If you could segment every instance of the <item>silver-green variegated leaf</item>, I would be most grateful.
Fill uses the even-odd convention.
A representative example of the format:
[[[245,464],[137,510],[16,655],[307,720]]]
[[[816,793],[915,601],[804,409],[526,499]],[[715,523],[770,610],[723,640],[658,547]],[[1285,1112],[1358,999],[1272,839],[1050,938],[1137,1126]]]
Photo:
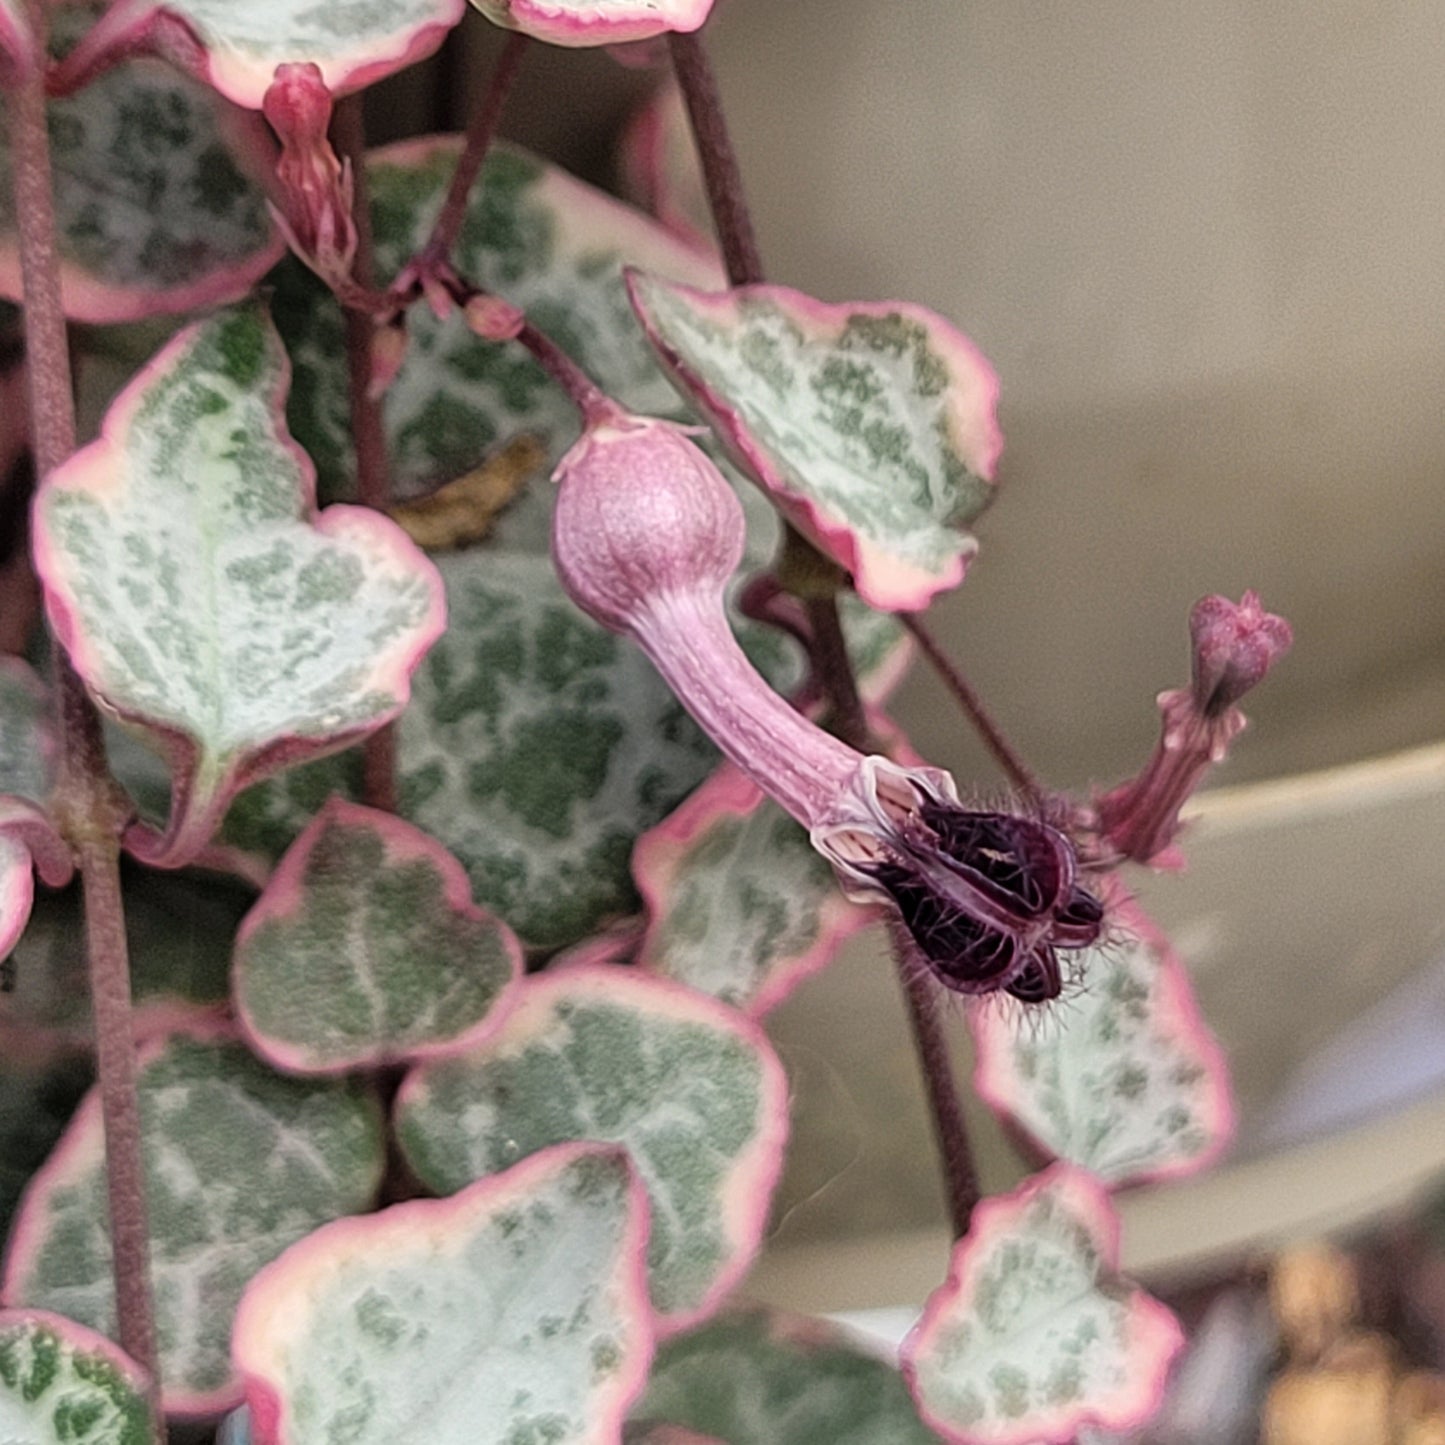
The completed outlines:
[[[51,102],[49,119],[62,302],[68,315],[75,320],[110,323],[210,306],[242,297],[279,258],[285,246],[270,219],[260,181],[275,149],[259,118],[237,116],[206,88],[155,59],[126,62],[72,97]],[[19,299],[22,293],[9,141],[0,115],[0,294]],[[71,47],[100,11],[95,5],[55,6],[55,40],[61,49]]]
[[[280,419],[287,381],[286,355],[262,305],[252,304],[222,312],[185,330],[127,387],[108,414],[101,437],[45,480],[36,502],[35,551],[52,625],[86,684],[106,709],[151,740],[173,768],[172,809],[165,837],[145,850],[153,862],[179,867],[207,844],[234,793],[263,775],[354,742],[391,719],[407,700],[410,673],[444,624],[441,585],[429,563],[392,522],[364,508],[337,507],[315,514],[313,470]]]
[[[714,0],[472,0],[479,10],[495,23],[552,44],[570,47],[586,47],[644,41],[669,32],[691,32],[702,26],[710,11]]]
[[[846,900],[837,886],[831,867],[813,847],[805,830],[732,766],[726,764],[664,821],[639,839],[633,857],[633,874],[648,909],[649,923],[637,960],[642,966],[757,1016],[780,1004],[798,983],[827,964],[846,937],[870,921],[871,912]]]
[[[717,755],[636,647],[585,618],[565,597],[546,556],[470,551],[437,559],[446,586],[450,626],[416,675],[414,699],[398,727],[401,812],[443,844],[467,868],[477,901],[504,919],[529,945],[562,946],[582,938],[604,920],[636,906],[627,866],[635,837],[661,818],[708,774]]]
[[[862,598],[882,610],[920,610],[938,592],[957,585],[978,545],[966,527],[988,505],[1001,440],[995,418],[997,379],[969,340],[934,313],[905,302],[829,305],[783,287],[757,286],[712,294],[635,272],[630,280],[634,304],[660,357],[683,392],[711,422],[731,454],[800,530],[850,573]]]
[[[930,1298],[922,1318],[903,1345],[902,1368],[923,1419],[950,1441],[965,1445],[1023,1445],[1071,1441],[1084,1425],[1127,1431],[1145,1422],[1159,1405],[1171,1361],[1183,1344],[1182,1330],[1170,1311],[1117,1274],[1119,1221],[1104,1186],[1081,1170],[1059,1163],[1009,1195],[987,1199],[975,1208],[968,1233],[955,1247],[947,1280]]]
[[[0,661],[0,794],[10,794],[41,803],[49,796],[56,760],[56,750],[48,696],[45,688],[28,664],[17,658],[3,657]]]
[[[447,1199],[406,1202],[373,1216],[335,1222],[301,1242],[254,1280],[238,1313],[233,1351],[246,1383],[253,1445],[300,1445],[324,1441],[377,1445],[424,1439],[428,1445],[616,1445],[624,1412],[644,1383],[652,1345],[641,1259],[647,1231],[647,1200],[622,1152],[583,1145],[549,1150]]]
[[[523,151],[494,144],[476,186],[453,254],[458,267],[471,281],[526,309],[530,320],[564,347],[604,390],[637,412],[682,415],[676,395],[661,374],[628,303],[621,268],[631,262],[697,285],[721,284],[717,263],[669,234],[657,222]],[[521,432],[538,436],[551,466],[581,433],[576,408],[519,344],[485,342],[470,332],[459,312],[442,322],[420,305],[409,314],[409,352],[383,404],[397,496],[425,492],[476,467],[492,449]],[[353,465],[341,312],[325,286],[294,262],[279,270],[276,314],[297,370],[287,415],[296,435],[316,462],[322,497],[351,496]],[[459,137],[438,137],[392,145],[368,157],[368,179],[379,274],[388,280],[427,239],[458,154]],[[552,489],[546,470],[497,525],[499,543],[545,552]]]
[[[0,1440],[6,1445],[153,1445],[155,1434],[144,1372],[112,1343],[69,1320],[48,1312],[25,1310],[0,1310]]]
[[[684,1428],[737,1445],[939,1445],[938,1437],[920,1421],[898,1369],[836,1327],[817,1320],[783,1315],[761,1309],[732,1310],[688,1333],[666,1342],[659,1350],[646,1394],[634,1409],[634,1420]]]
[[[222,0],[119,0],[61,65],[52,83],[57,93],[68,94],[123,57],[150,51],[178,64],[243,108],[259,110],[278,65],[315,64],[327,88],[338,95],[357,90],[432,54],[465,11],[464,0],[258,0],[241,6]]]
[[[437,842],[395,816],[333,798],[288,852],[243,923],[236,943],[233,981],[237,1015],[254,1048],[279,1068],[296,1073],[331,1073],[415,1058],[476,1041],[498,1017],[521,973],[521,950],[509,928],[473,905],[465,871]]]
[[[647,1269],[654,1307],[673,1329],[712,1310],[749,1264],[760,1242],[787,1132],[787,1086],[780,1064],[762,1033],[740,1015],[699,994],[627,969],[595,964],[531,978],[501,1028],[470,1053],[419,1065],[407,1078],[398,1097],[396,1128],[403,1152],[418,1178],[437,1191],[452,1191],[550,1146],[574,1139],[624,1144],[646,1185],[653,1212]]]
[[[1084,985],[1057,1015],[1040,1021],[981,1007],[969,1013],[976,1054],[975,1086],[982,1099],[1021,1127],[1051,1155],[1086,1168],[1112,1186],[1182,1176],[1207,1167],[1227,1145],[1233,1129],[1233,1109],[1225,1056],[1200,1015],[1184,966],[1138,905],[1117,885],[1110,890],[1110,942],[1080,956]]]
[[[139,1093],[158,1335],[166,1409],[189,1414],[213,1414],[238,1401],[241,1386],[228,1357],[232,1317],[245,1285],[261,1267],[323,1222],[369,1208],[380,1182],[385,1157],[380,1112],[374,1097],[356,1085],[288,1080],[268,1069],[215,1026],[196,1023],[152,1043],[141,1054]],[[56,1310],[110,1336],[115,1329],[100,1100],[93,1091],[28,1191],[12,1234],[3,1285],[4,1302]]]

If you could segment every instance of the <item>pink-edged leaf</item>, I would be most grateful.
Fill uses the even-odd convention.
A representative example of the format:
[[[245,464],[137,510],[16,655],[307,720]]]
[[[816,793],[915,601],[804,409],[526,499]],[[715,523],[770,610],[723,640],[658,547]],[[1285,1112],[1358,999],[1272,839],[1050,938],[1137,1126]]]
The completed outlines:
[[[258,1269],[323,1222],[370,1206],[385,1163],[381,1121],[374,1096],[355,1085],[287,1080],[261,1065],[217,1023],[194,1021],[141,1049],[139,1091],[153,1271],[165,1406],[170,1413],[210,1416],[237,1403],[242,1391],[227,1355],[232,1317],[244,1287]],[[3,1284],[3,1302],[51,1308],[109,1335],[115,1328],[100,1099],[92,1090],[24,1197],[10,1242]]]
[[[636,1420],[687,1428],[735,1445],[923,1445],[938,1445],[938,1437],[922,1423],[897,1369],[843,1330],[821,1321],[752,1308],[731,1311],[660,1346],[646,1394],[633,1411]]]
[[[69,882],[74,870],[69,848],[57,832],[47,813],[24,798],[0,795],[0,959],[8,956],[18,943],[30,916],[34,895],[33,869],[49,887],[58,888]]]
[[[890,611],[922,609],[936,593],[958,585],[978,545],[966,527],[988,505],[1001,439],[995,417],[998,382],[970,340],[937,315],[909,302],[829,305],[783,287],[758,286],[711,294],[635,272],[628,278],[634,306],[670,376],[711,422],[735,460],[756,479],[787,518],[852,575],[860,595],[873,606]]]
[[[700,247],[712,247],[712,221],[702,173],[681,90],[674,79],[667,80],[632,118],[623,136],[619,159],[624,193],[681,238]]]
[[[235,792],[270,772],[348,745],[392,719],[407,702],[411,672],[445,625],[441,584],[433,567],[391,521],[364,508],[334,507],[314,513],[314,472],[281,420],[289,368],[263,306],[249,303],[187,328],[126,388],[109,412],[101,437],[45,480],[35,507],[35,551],[50,620],[80,674],[103,707],[150,740],[171,764],[173,783],[168,835],[146,851],[155,863],[179,867],[206,845]]]
[[[903,1346],[902,1367],[924,1420],[956,1445],[1029,1445],[1070,1440],[1086,1424],[1121,1431],[1142,1424],[1158,1408],[1170,1363],[1184,1342],[1179,1324],[1166,1308],[1117,1274],[1119,1222],[1104,1185],[1072,1165],[1056,1164],[1011,1194],[985,1200],[975,1208],[968,1233],[955,1247],[947,1280],[928,1300],[923,1316]]]
[[[432,838],[394,816],[333,797],[287,853],[239,930],[235,950],[234,991],[238,1017],[254,1048],[278,1067],[294,1072],[328,1073],[429,1056],[449,1046],[475,1043],[499,1018],[521,974],[521,947],[507,926],[474,905],[463,867]]]
[[[147,1378],[139,1366],[111,1342],[75,1322],[44,1310],[0,1310],[0,1439],[7,1445],[154,1445],[154,1424],[147,1396]]]
[[[1188,1175],[1214,1162],[1233,1134],[1234,1115],[1226,1062],[1219,1046],[1200,1015],[1185,968],[1164,937],[1117,881],[1110,879],[1105,895],[1111,925],[1108,943],[1079,955],[1080,986],[1057,1012],[1040,1019],[978,1004],[968,1014],[976,1052],[975,1087],[992,1108],[1016,1122],[1050,1155],[1084,1167],[1112,1186]]]
[[[361,5],[352,0],[261,0],[242,6],[219,0],[118,0],[59,66],[52,82],[56,93],[67,95],[122,58],[140,53],[158,55],[196,76],[242,107],[258,111],[279,65],[310,62],[317,66],[327,87],[337,96],[357,91],[432,54],[465,12],[465,0],[377,0]]]
[[[350,1445],[389,1445],[423,1435],[429,1445],[471,1445],[509,1441],[556,1445],[611,1445],[619,1438],[622,1416],[645,1381],[652,1345],[642,1261],[647,1233],[648,1201],[623,1152],[614,1149],[573,1145],[549,1149],[448,1199],[407,1202],[370,1217],[336,1221],[297,1244],[253,1281],[238,1312],[232,1351],[245,1381],[254,1445],[297,1445],[342,1438]]]
[[[724,765],[668,818],[639,839],[633,853],[633,876],[648,908],[649,922],[638,960],[641,965],[758,1017],[783,1001],[802,980],[826,966],[846,938],[872,920],[872,911],[849,902],[837,887],[831,867],[812,846],[806,831],[729,763]]]
[[[275,147],[259,118],[234,111],[206,88],[152,59],[126,63],[73,97],[52,102],[50,120],[62,301],[70,318],[91,322],[116,322],[196,309],[240,298],[279,260],[285,246],[269,218],[261,183],[274,161]],[[0,133],[0,295],[21,299],[21,275],[8,143]],[[56,41],[68,45],[96,17],[97,6],[56,7]]]
[[[590,47],[646,40],[668,32],[692,32],[705,22],[715,0],[472,0],[478,9],[494,23],[555,45],[571,47]]]
[[[651,1197],[653,1225],[647,1253],[651,1296],[664,1328],[677,1329],[713,1310],[747,1267],[758,1248],[781,1163],[787,1128],[787,1084],[777,1057],[759,1029],[741,1015],[691,990],[625,968],[579,967],[529,979],[500,1030],[467,1055],[420,1065],[407,1076],[397,1100],[396,1128],[403,1152],[419,1178],[437,1191],[451,1191],[547,1147],[573,1139],[625,1144]]]

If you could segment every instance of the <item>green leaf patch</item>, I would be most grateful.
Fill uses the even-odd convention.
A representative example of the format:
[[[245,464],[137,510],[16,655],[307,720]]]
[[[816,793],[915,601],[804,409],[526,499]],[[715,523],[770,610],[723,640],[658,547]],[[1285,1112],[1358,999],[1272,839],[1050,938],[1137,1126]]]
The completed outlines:
[[[760,1240],[786,1134],[787,1086],[779,1062],[762,1034],[741,1016],[694,992],[615,966],[578,967],[528,980],[520,1000],[499,1030],[470,1054],[420,1065],[405,1080],[397,1105],[397,1132],[404,1154],[419,1178],[437,1191],[452,1191],[552,1145],[573,1139],[625,1145],[646,1185],[653,1209],[647,1268],[654,1307],[673,1329],[711,1309],[750,1262]]]

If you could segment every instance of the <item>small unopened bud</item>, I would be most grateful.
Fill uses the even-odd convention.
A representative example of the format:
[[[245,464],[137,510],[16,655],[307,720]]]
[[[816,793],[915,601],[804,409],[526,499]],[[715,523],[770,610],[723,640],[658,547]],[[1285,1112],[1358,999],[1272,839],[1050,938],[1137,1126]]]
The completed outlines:
[[[1192,686],[1163,692],[1158,699],[1162,725],[1160,739],[1145,769],[1136,777],[1098,798],[1094,814],[1104,863],[1126,859],[1162,867],[1177,866],[1181,860],[1173,845],[1180,827],[1179,812],[1211,767],[1224,759],[1233,740],[1247,723],[1235,702],[1259,682],[1292,645],[1292,631],[1284,619],[1264,611],[1252,590],[1237,605],[1218,595],[1201,599],[1191,611]]]
[[[1260,682],[1292,645],[1292,629],[1284,618],[1263,611],[1257,592],[1246,591],[1238,605],[1219,595],[1205,596],[1191,610],[1190,629],[1193,651],[1192,689],[1196,705],[1205,716],[1217,716]]]
[[[499,297],[488,294],[477,294],[468,299],[464,307],[464,318],[469,329],[481,339],[492,342],[501,342],[516,339],[525,324],[525,312]]]
[[[404,320],[398,317],[377,327],[372,338],[367,396],[373,401],[380,400],[390,387],[405,360],[408,348],[408,336]]]
[[[318,66],[311,62],[293,62],[279,65],[263,100],[263,113],[279,137],[283,149],[275,170],[280,200],[272,209],[278,224],[295,254],[334,289],[341,290],[351,284],[353,263],[358,242],[353,215],[353,183],[349,165],[339,160],[328,139],[333,100]]]
[[[620,411],[588,426],[580,440],[564,455],[554,474],[560,488],[553,520],[553,552],[561,582],[578,606],[613,631],[636,631],[647,615],[691,592],[717,597],[741,560],[745,537],[741,504],[715,465],[676,423],[626,415]]]

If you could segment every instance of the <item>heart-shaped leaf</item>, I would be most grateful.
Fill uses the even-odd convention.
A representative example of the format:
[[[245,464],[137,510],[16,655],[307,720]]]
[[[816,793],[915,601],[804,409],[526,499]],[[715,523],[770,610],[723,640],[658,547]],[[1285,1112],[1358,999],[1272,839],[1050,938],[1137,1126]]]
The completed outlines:
[[[991,1106],[1023,1127],[1049,1154],[1084,1167],[1113,1186],[1190,1174],[1212,1163],[1232,1137],[1233,1111],[1225,1058],[1199,1013],[1184,966],[1138,905],[1115,882],[1109,891],[1110,942],[1080,956],[1083,985],[1060,1012],[1039,1022],[983,1007],[969,1011],[977,1062],[975,1087]]]
[[[677,396],[659,370],[627,301],[621,270],[630,261],[667,276],[702,285],[722,284],[719,267],[646,216],[559,170],[510,146],[493,145],[472,196],[453,256],[459,269],[474,282],[520,306],[608,392],[639,413],[680,413]],[[484,342],[468,329],[460,313],[440,322],[423,306],[410,312],[408,354],[386,396],[384,411],[397,496],[426,492],[477,467],[494,447],[523,432],[538,438],[546,454],[538,481],[499,520],[494,534],[501,545],[546,552],[552,490],[546,474],[581,432],[575,407],[518,344]],[[322,497],[351,495],[353,464],[341,312],[326,287],[296,262],[279,270],[276,314],[297,369],[288,415],[296,435],[316,462]],[[459,152],[460,138],[448,136],[406,142],[373,152],[368,159],[368,179],[379,276],[388,281],[427,239]]]
[[[938,1445],[938,1437],[921,1423],[901,1376],[892,1365],[861,1347],[843,1331],[820,1321],[750,1309],[732,1311],[662,1345],[658,1352],[647,1392],[633,1412],[638,1421],[668,1422],[738,1445]]]
[[[258,117],[236,115],[207,89],[153,60],[126,63],[71,98],[53,102],[49,113],[62,296],[67,315],[80,321],[115,322],[209,306],[241,297],[280,257],[285,247],[269,217],[259,179],[273,162],[274,146]],[[21,298],[19,247],[8,142],[0,126],[0,295]],[[69,46],[97,14],[96,6],[55,6],[56,41]]]
[[[965,528],[988,504],[1001,441],[994,414],[998,386],[992,372],[968,339],[934,313],[905,302],[829,305],[783,287],[758,286],[711,294],[634,272],[629,281],[634,305],[668,373],[713,425],[736,461],[755,478],[789,520],[850,573],[863,599],[884,611],[922,609],[936,593],[958,585],[978,544]]]
[[[234,989],[239,1020],[262,1056],[290,1072],[329,1073],[426,1056],[450,1045],[473,1043],[493,1024],[521,972],[521,950],[509,929],[473,904],[463,867],[429,836],[391,815],[333,798],[288,852],[240,929],[235,952]]]
[[[187,70],[240,106],[258,111],[278,65],[314,62],[329,89],[337,96],[359,90],[432,54],[465,11],[464,0],[313,0],[260,0],[242,7],[219,0],[119,0],[60,65],[52,83],[56,94],[66,94],[90,82],[96,74],[121,58],[139,53],[157,54]]]
[[[472,0],[478,9],[496,24],[560,46],[585,47],[624,43],[648,39],[669,32],[691,32],[702,26],[710,11],[714,0]]]
[[[68,845],[61,838],[47,813],[28,799],[0,794],[0,958],[6,958],[16,946],[30,916],[34,892],[33,869],[49,887],[60,888],[70,881],[74,870]]]
[[[782,1002],[798,983],[827,964],[845,938],[871,921],[871,911],[849,902],[837,887],[831,867],[813,847],[805,830],[731,765],[724,765],[668,818],[639,839],[633,855],[633,874],[649,910],[649,923],[637,961],[645,967],[758,1016]]]
[[[652,1231],[647,1253],[652,1301],[668,1327],[677,1328],[710,1311],[741,1275],[758,1247],[781,1160],[787,1125],[787,1085],[781,1066],[762,1033],[740,1015],[694,992],[626,969],[596,965],[533,977],[500,1029],[470,1054],[420,1065],[404,1081],[397,1103],[397,1132],[404,1153],[419,1178],[437,1191],[454,1190],[546,1147],[573,1139],[625,1144],[652,1200]]]
[[[968,1234],[955,1247],[947,1281],[931,1296],[921,1320],[903,1346],[903,1370],[924,1419],[949,1440],[964,1445],[1016,1445],[1069,1441],[1084,1424],[1125,1431],[1143,1423],[1158,1406],[1170,1362],[1184,1343],[1181,1329],[1169,1310],[1118,1276],[1118,1220],[1104,1186],[1082,1171],[1060,1163],[1011,1194],[983,1201],[974,1211]]]
[[[546,1151],[449,1199],[407,1202],[370,1217],[337,1221],[296,1245],[253,1281],[237,1317],[233,1352],[246,1383],[254,1445],[298,1445],[321,1440],[377,1445],[424,1438],[431,1445],[478,1445],[483,1442],[547,1445],[606,1445],[619,1439],[621,1416],[644,1382],[652,1347],[641,1263],[647,1228],[647,1200],[621,1151],[570,1145]]]
[[[578,940],[609,915],[630,911],[634,902],[627,864],[635,836],[660,818],[707,775],[716,755],[637,648],[586,619],[565,597],[546,556],[475,551],[439,557],[452,622],[416,677],[415,699],[398,727],[402,813],[452,850],[467,868],[478,901],[505,919],[530,945],[559,946]]]
[[[0,1437],[9,1445],[152,1445],[155,1437],[144,1372],[112,1343],[69,1320],[47,1312],[0,1310]]]
[[[258,1269],[323,1222],[369,1207],[380,1181],[384,1159],[381,1119],[373,1096],[349,1084],[290,1081],[265,1068],[216,1026],[197,1023],[142,1048],[139,1092],[162,1380],[168,1412],[209,1415],[235,1404],[241,1391],[228,1354],[232,1316],[243,1289]],[[93,1091],[76,1114],[64,1138],[28,1189],[11,1239],[2,1294],[6,1303],[51,1308],[109,1335],[115,1329],[100,1100]]]
[[[86,683],[103,705],[152,740],[173,766],[172,817],[150,861],[179,867],[207,843],[234,792],[265,773],[346,745],[390,720],[406,702],[410,673],[443,626],[442,588],[431,566],[394,524],[365,508],[335,507],[314,515],[312,470],[280,420],[287,375],[284,351],[262,307],[254,304],[224,312],[183,331],[125,390],[108,414],[102,436],[45,480],[35,504],[36,555],[52,624]]]

